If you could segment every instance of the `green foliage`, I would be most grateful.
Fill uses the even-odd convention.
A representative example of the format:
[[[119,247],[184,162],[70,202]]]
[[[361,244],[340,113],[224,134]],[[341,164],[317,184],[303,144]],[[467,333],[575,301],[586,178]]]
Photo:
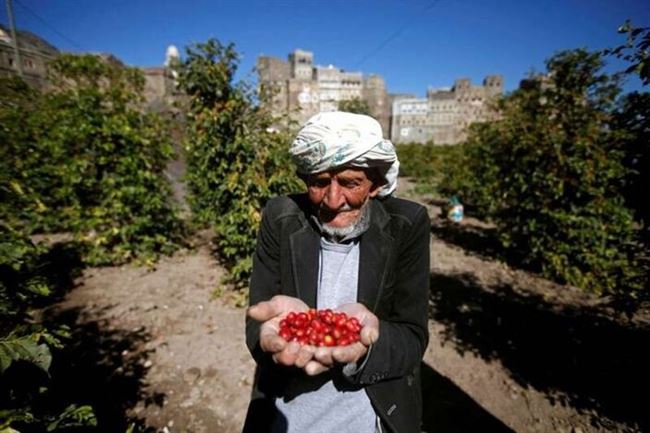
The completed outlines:
[[[629,19],[618,29],[619,33],[627,35],[626,43],[615,48],[605,50],[603,54],[615,56],[626,61],[630,64],[624,72],[628,74],[637,74],[644,85],[650,84],[650,27],[644,27],[638,28],[633,26]]]
[[[65,231],[74,234],[88,263],[111,264],[136,259],[149,262],[159,254],[172,251],[179,240],[181,225],[168,201],[170,193],[162,172],[172,154],[166,130],[159,119],[138,109],[144,82],[140,73],[112,61],[89,55],[84,56],[62,55],[50,64],[51,88],[43,93],[30,88],[17,78],[0,78],[0,242],[0,431],[24,430],[37,431],[70,431],[75,427],[85,428],[97,424],[90,406],[64,405],[70,402],[54,401],[48,389],[52,348],[61,349],[68,334],[65,328],[49,329],[42,327],[32,316],[33,309],[53,301],[60,289],[56,266],[66,258],[62,250],[34,245],[28,235],[39,232]]]
[[[649,218],[643,189],[649,183],[650,147],[650,94],[646,92],[632,92],[622,98],[614,115],[613,127],[625,134],[625,140],[626,155],[623,162],[628,170],[625,181],[624,193],[628,206],[635,211],[635,215],[645,228],[647,240],[650,240]],[[615,48],[604,50],[605,55],[617,57],[627,62],[628,67],[622,72],[629,75],[637,75],[646,87],[650,82],[650,27],[636,27],[632,25],[631,21],[627,20],[617,31],[626,35],[626,43]]]
[[[619,89],[616,80],[600,71],[603,65],[600,54],[577,50],[562,52],[547,61],[548,75],[529,80],[528,84],[501,101],[498,108],[501,114],[499,121],[477,125],[472,129],[459,165],[444,182],[446,189],[456,188],[463,200],[478,206],[497,224],[502,244],[512,253],[547,276],[598,293],[633,292],[641,288],[642,277],[635,261],[635,236],[632,214],[626,206],[621,192],[627,173],[624,163],[624,134],[611,127],[611,116]]]
[[[338,110],[341,111],[359,114],[364,114],[369,116],[373,116],[369,105],[366,101],[359,98],[353,98],[349,100],[340,100],[338,106]]]
[[[273,196],[298,190],[300,184],[287,152],[290,139],[289,131],[273,129],[278,122],[262,109],[254,104],[255,96],[248,84],[232,82],[239,61],[233,44],[225,45],[212,39],[189,47],[179,69],[179,83],[190,99],[190,111],[188,115],[187,154],[187,181],[190,193],[190,204],[197,221],[212,225],[216,234],[216,244],[219,255],[229,272],[229,281],[239,288],[246,287],[252,266],[251,257],[254,250],[256,235],[261,219],[261,210],[266,201]]]
[[[456,164],[456,160],[462,156],[458,146],[444,146],[436,145],[431,142],[425,144],[415,143],[406,143],[397,145],[396,148],[400,164],[400,175],[413,178],[418,184],[417,189],[429,195],[433,195],[440,194],[439,187],[444,178],[443,175],[448,171]]]
[[[43,272],[45,268],[44,259],[46,252],[43,247],[37,247],[22,233],[13,229],[5,223],[0,222],[0,319],[0,331],[9,332],[8,325],[9,320],[14,323],[25,314],[27,308],[35,304],[39,299],[50,295],[52,290],[48,276]]]
[[[28,431],[47,432],[66,432],[75,431],[75,427],[80,431],[88,431],[88,427],[97,427],[97,419],[91,407],[86,405],[81,406],[73,405],[69,405],[60,413],[52,414],[34,415],[30,410],[24,409],[4,410],[0,409],[0,433],[20,433],[25,427]],[[21,428],[18,431],[15,427]]]
[[[18,337],[0,338],[0,374],[3,374],[14,362],[21,361],[26,361],[46,372],[49,370],[52,358],[48,346],[44,344],[38,344],[34,335],[30,335],[23,337]]]
[[[643,225],[646,235],[646,241],[650,241],[650,215],[647,203],[645,187],[650,184],[650,93],[633,92],[623,97],[614,115],[612,126],[623,134],[623,140],[625,151],[623,162],[627,170],[624,183],[623,192],[627,206],[635,212],[636,219]]]
[[[167,131],[159,118],[138,110],[144,79],[138,71],[92,55],[62,55],[50,64],[52,89],[42,95],[14,79],[1,79],[0,116],[0,143],[0,193],[3,199],[0,205],[0,218],[33,232],[71,231],[86,246],[86,260],[93,264],[121,263],[136,258],[149,262],[161,253],[170,253],[179,241],[180,223],[168,200],[170,193],[162,172],[172,155]]]
[[[75,426],[86,427],[95,423],[93,411],[89,406],[71,406],[59,413],[46,403],[48,397],[47,380],[52,359],[52,349],[63,348],[62,339],[67,337],[67,328],[51,330],[35,323],[31,313],[31,308],[45,302],[55,294],[56,290],[49,272],[48,249],[34,245],[25,234],[3,223],[0,226],[0,431],[14,431],[27,425],[31,431],[58,431]],[[24,368],[27,364],[41,371],[41,381],[34,372]],[[34,388],[33,383],[40,383]]]
[[[419,181],[430,180],[436,175],[437,171],[436,169],[441,167],[435,165],[439,162],[439,154],[437,147],[431,142],[424,144],[414,142],[412,143],[397,144],[396,149],[400,163],[400,175],[418,179]]]
[[[54,432],[75,427],[93,427],[97,426],[97,421],[94,413],[91,407],[85,406],[69,405],[62,413],[51,420],[47,426],[47,432]]]
[[[470,126],[470,132],[466,142],[455,146],[454,156],[448,159],[443,175],[439,183],[439,189],[442,194],[449,197],[458,196],[466,207],[471,207],[474,211],[474,215],[481,218],[490,218],[491,214],[496,208],[499,201],[493,197],[493,181],[498,178],[500,167],[492,161],[494,149],[488,144],[500,141],[499,132],[492,123],[476,123]]]

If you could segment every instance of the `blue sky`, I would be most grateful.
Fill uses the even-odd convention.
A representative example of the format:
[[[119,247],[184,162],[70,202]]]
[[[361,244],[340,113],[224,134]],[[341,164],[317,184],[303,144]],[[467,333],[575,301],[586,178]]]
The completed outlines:
[[[182,51],[185,46],[214,37],[224,42],[234,42],[242,57],[239,78],[250,77],[258,55],[262,54],[285,58],[295,47],[314,51],[315,63],[323,65],[333,64],[346,70],[380,74],[384,77],[390,92],[424,95],[428,87],[451,86],[456,78],[465,77],[479,84],[486,75],[499,73],[504,76],[506,90],[512,90],[531,70],[544,71],[544,60],[559,50],[582,47],[594,49],[616,46],[625,40],[616,30],[628,17],[637,26],[650,26],[650,1],[645,0],[346,0],[192,0],[12,0],[17,27],[32,31],[64,51],[110,52],[132,66],[154,66],[163,64],[166,47],[172,43]],[[0,10],[0,23],[8,24],[5,5]],[[626,89],[639,88],[638,81],[626,84]]]

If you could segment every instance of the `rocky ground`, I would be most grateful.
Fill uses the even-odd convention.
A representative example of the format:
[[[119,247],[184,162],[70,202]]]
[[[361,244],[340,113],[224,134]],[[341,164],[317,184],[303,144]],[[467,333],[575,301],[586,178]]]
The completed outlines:
[[[563,432],[568,433],[641,432],[649,428],[646,396],[648,357],[642,349],[648,341],[649,315],[643,312],[631,317],[615,315],[605,302],[568,287],[559,286],[523,270],[514,269],[495,258],[490,227],[468,217],[461,225],[445,223],[436,204],[427,203],[434,220],[431,247],[431,339],[422,366],[425,409],[423,430],[427,432]],[[85,269],[64,299],[45,313],[47,318],[63,320],[72,326],[75,344],[54,367],[65,373],[65,391],[83,396],[97,408],[102,431],[123,432],[132,424],[141,430],[166,432],[229,433],[241,430],[255,369],[244,343],[244,310],[235,306],[237,298],[215,295],[223,272],[211,252],[209,236],[202,237],[196,247],[162,260],[152,269],[127,266]],[[408,182],[403,182],[402,195],[410,195]]]

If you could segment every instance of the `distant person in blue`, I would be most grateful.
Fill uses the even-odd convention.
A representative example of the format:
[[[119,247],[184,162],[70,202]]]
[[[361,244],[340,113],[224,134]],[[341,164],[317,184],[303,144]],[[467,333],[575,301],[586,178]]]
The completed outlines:
[[[313,116],[299,132],[289,150],[307,187],[307,193],[273,198],[265,207],[254,258],[246,332],[248,347],[257,363],[257,371],[244,431],[254,433],[419,433],[422,407],[419,372],[420,363],[428,342],[429,241],[430,221],[425,208],[416,203],[394,197],[399,164],[393,143],[383,138],[380,123],[368,116],[343,112],[328,112]],[[357,318],[362,326],[360,341],[347,346],[317,347],[286,341],[278,335],[280,320],[292,311],[305,311],[309,308],[340,310]]]

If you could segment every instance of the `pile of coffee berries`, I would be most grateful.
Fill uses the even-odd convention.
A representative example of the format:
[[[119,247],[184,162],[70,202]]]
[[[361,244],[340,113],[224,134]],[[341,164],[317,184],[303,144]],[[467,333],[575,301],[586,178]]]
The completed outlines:
[[[321,310],[311,309],[306,312],[290,312],[280,323],[279,335],[287,341],[296,341],[302,345],[325,346],[346,346],[355,342],[359,341],[360,336],[361,326],[356,318],[347,316],[344,312],[335,312],[330,309]]]

